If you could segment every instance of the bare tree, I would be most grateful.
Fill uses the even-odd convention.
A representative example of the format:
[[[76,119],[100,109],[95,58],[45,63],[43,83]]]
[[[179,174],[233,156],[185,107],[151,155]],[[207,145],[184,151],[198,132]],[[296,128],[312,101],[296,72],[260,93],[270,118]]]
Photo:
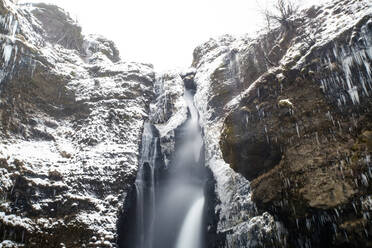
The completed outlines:
[[[293,0],[276,0],[272,10],[266,9],[264,11],[264,16],[267,23],[267,25],[271,25],[271,21],[278,23],[285,28],[290,28],[291,24],[290,19],[290,17],[297,13],[300,5],[296,4]]]

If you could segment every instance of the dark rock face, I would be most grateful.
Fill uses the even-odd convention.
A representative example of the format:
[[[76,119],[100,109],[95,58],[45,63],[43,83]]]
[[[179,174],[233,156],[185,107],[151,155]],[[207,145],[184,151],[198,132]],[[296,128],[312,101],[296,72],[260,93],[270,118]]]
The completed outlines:
[[[225,120],[225,126],[227,127],[222,134],[220,145],[224,156],[225,161],[229,163],[234,170],[240,173],[250,180],[254,179],[259,175],[269,170],[280,162],[282,156],[279,144],[271,143],[267,135],[267,126],[255,125],[254,117],[260,118],[251,114],[245,109],[228,116]]]
[[[287,66],[272,69],[254,82],[239,100],[225,119],[220,144],[224,159],[231,167],[251,181],[252,199],[261,211],[268,211],[284,223],[289,232],[288,243],[295,247],[301,247],[307,244],[317,247],[372,247],[368,238],[371,234],[369,199],[372,193],[369,181],[371,180],[370,165],[371,148],[368,142],[371,128],[371,103],[370,96],[372,79],[369,72],[372,65],[372,57],[368,52],[372,45],[371,41],[372,33],[370,29],[371,16],[361,17],[353,26],[345,30],[332,40],[316,47],[300,59],[296,57],[297,63],[287,56]]]

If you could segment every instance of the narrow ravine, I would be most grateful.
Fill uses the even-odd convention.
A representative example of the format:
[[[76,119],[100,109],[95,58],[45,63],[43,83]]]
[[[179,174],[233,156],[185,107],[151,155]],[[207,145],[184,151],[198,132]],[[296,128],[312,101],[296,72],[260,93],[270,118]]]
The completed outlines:
[[[188,117],[185,123],[178,129],[176,137],[176,144],[174,158],[168,172],[168,174],[159,187],[159,201],[157,205],[155,223],[155,227],[162,227],[156,228],[155,233],[156,239],[153,247],[183,247],[182,244],[193,242],[193,247],[198,248],[203,247],[200,230],[202,229],[203,206],[199,206],[194,207],[194,203],[200,199],[204,202],[204,184],[207,176],[203,173],[204,162],[201,157],[203,142],[200,127],[198,123],[198,115],[193,102],[193,95],[190,90],[186,90],[184,96],[188,111]],[[184,228],[189,229],[187,235],[183,234]],[[190,218],[194,223],[187,223]]]
[[[120,247],[147,248],[181,248],[186,247],[201,248],[206,247],[207,217],[207,208],[211,201],[207,197],[207,186],[211,176],[204,162],[204,146],[202,130],[199,124],[199,114],[194,104],[195,89],[185,87],[183,96],[187,111],[187,119],[174,130],[174,149],[170,163],[166,166],[164,162],[164,156],[161,150],[161,138],[156,126],[147,121],[144,125],[140,162],[140,166],[135,183],[135,187],[130,197],[133,204],[128,209],[123,231],[119,238]]]
[[[321,5],[302,9],[284,22],[254,34],[226,35],[209,39],[194,49],[191,67],[160,72],[150,64],[122,60],[115,43],[99,35],[88,35],[76,20],[60,7],[44,3],[20,4],[15,0],[0,0],[0,158],[0,247],[57,248],[236,248],[290,247],[372,248],[372,36],[372,7],[369,1],[332,0]],[[146,13],[142,13],[141,19],[146,19]]]

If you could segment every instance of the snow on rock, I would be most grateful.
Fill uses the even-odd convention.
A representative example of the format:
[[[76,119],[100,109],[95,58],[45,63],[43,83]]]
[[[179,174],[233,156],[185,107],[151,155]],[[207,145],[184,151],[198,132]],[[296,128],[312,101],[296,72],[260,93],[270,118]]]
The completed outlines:
[[[151,65],[119,61],[119,55],[114,43],[100,36],[82,36],[80,27],[59,7],[43,4],[26,4],[17,6],[7,0],[0,0],[0,80],[1,84],[0,113],[1,118],[0,133],[1,140],[0,153],[0,219],[1,227],[0,236],[12,241],[0,243],[0,247],[62,247],[111,247],[115,247],[116,221],[127,192],[134,181],[137,172],[139,144],[144,120],[148,118],[149,104],[153,97],[153,85],[156,77]],[[65,33],[58,33],[61,25],[65,27]]]
[[[187,109],[184,97],[183,98],[184,90],[184,83],[181,77],[178,72],[170,71],[163,74],[158,77],[155,83],[155,90],[156,98],[155,102],[151,104],[151,120],[156,126],[160,133],[161,138],[166,135],[171,131],[175,129],[185,121],[187,116]]]
[[[261,93],[258,85],[263,75],[277,72],[279,82],[288,81],[288,70],[306,70],[302,73],[319,74],[319,86],[327,97],[343,110],[348,106],[357,106],[372,95],[371,78],[371,5],[366,1],[336,1],[323,6],[315,6],[293,18],[298,34],[284,33],[277,26],[268,33],[263,32],[254,37],[249,36],[235,37],[227,35],[208,41],[195,49],[193,68],[183,73],[171,72],[156,76],[151,65],[121,61],[114,43],[98,35],[83,36],[78,24],[60,8],[46,4],[16,5],[8,0],[0,0],[0,138],[0,199],[0,236],[4,237],[1,247],[115,247],[116,220],[128,189],[133,185],[137,171],[139,148],[144,121],[149,119],[159,130],[166,164],[174,146],[174,131],[187,117],[183,77],[193,76],[197,89],[195,99],[204,133],[207,166],[212,170],[217,182],[216,192],[220,202],[216,209],[219,214],[218,231],[226,235],[227,247],[243,246],[250,247],[286,245],[286,230],[270,214],[258,212],[251,198],[250,182],[232,169],[223,159],[219,142],[224,121],[230,111],[237,108],[244,97],[253,94],[259,99]],[[338,40],[353,31],[349,44],[339,44]],[[257,100],[256,111],[263,114]],[[363,202],[368,206],[369,198]]]
[[[7,66],[10,60],[12,54],[13,46],[9,44],[4,43],[3,46],[3,58],[5,66]]]
[[[119,53],[118,49],[117,49],[115,44],[111,41],[106,39],[105,37],[98,35],[89,35],[85,37],[83,44],[83,48],[87,57],[91,57],[91,56],[100,52],[102,53],[113,62],[117,62],[120,60]]]
[[[279,222],[275,222],[274,218],[266,212],[261,215],[262,216],[257,216],[250,219],[249,222],[244,222],[234,227],[232,231],[232,235],[227,235],[227,243],[235,247],[254,247],[275,246],[274,240],[278,239],[282,239],[286,235],[286,231]],[[277,230],[277,232],[273,232],[273,230]]]
[[[253,216],[257,219],[262,218],[256,211],[255,205],[250,199],[250,186],[249,181],[242,176],[233,171],[223,159],[219,144],[224,118],[227,113],[223,108],[233,97],[238,97],[243,88],[254,80],[259,75],[251,74],[247,74],[246,67],[252,65],[256,67],[256,72],[264,72],[267,67],[264,61],[258,62],[260,60],[257,40],[254,40],[247,36],[239,38],[234,38],[230,36],[223,36],[217,39],[213,39],[195,49],[193,66],[196,68],[195,81],[197,85],[197,90],[195,99],[200,115],[201,124],[204,130],[204,134],[206,157],[206,165],[211,168],[217,182],[216,189],[218,198],[220,203],[216,210],[219,214],[219,218],[218,231],[226,234],[227,243],[228,247],[239,244],[244,246],[250,244],[250,247],[256,247],[263,242],[263,236],[255,235],[251,235],[249,243],[241,241],[246,239],[247,231],[231,231],[239,229],[246,230],[251,223]],[[271,232],[276,233],[276,228],[273,224]]]
[[[8,226],[17,227],[21,227],[29,231],[33,231],[34,227],[35,228],[32,224],[34,224],[31,219],[27,218],[23,218],[15,215],[7,215],[3,212],[0,212],[0,219],[3,224]]]
[[[24,247],[23,245],[18,243],[18,244],[13,242],[9,240],[5,240],[0,243],[0,248],[13,248],[20,247]]]
[[[295,32],[282,32],[280,28],[275,27],[268,33],[263,32],[255,36],[234,37],[227,35],[212,39],[196,48],[194,52],[193,66],[196,70],[195,79],[197,85],[196,102],[200,114],[205,136],[206,163],[212,170],[217,182],[217,193],[221,202],[215,211],[219,213],[220,218],[218,231],[226,234],[228,247],[242,246],[247,247],[259,247],[263,244],[266,246],[285,245],[286,240],[281,223],[273,224],[263,221],[261,228],[266,228],[268,237],[275,237],[275,245],[264,243],[265,237],[257,232],[249,232],[253,221],[266,219],[270,214],[261,215],[257,212],[255,204],[251,201],[251,193],[249,181],[231,169],[229,165],[223,160],[220,145],[220,137],[226,116],[233,110],[242,107],[241,100],[255,102],[257,107],[246,111],[257,111],[259,116],[265,116],[259,105],[261,79],[268,75],[277,75],[278,81],[288,81],[288,76],[291,70],[301,71],[305,67],[306,73],[319,75],[319,85],[330,98],[341,106],[346,105],[357,105],[362,101],[367,101],[372,92],[369,84],[371,72],[370,44],[371,40],[370,21],[372,9],[368,1],[333,1],[321,6],[315,6],[303,11],[291,19]],[[344,42],[342,37],[350,33],[350,29],[354,31],[351,45]],[[332,73],[324,73],[324,68],[335,71]],[[311,61],[320,67],[316,68],[311,67]],[[275,234],[279,232],[283,234],[283,239]],[[331,75],[331,78],[322,78],[322,75]],[[298,135],[300,130],[297,125]]]
[[[208,43],[203,45],[205,47],[215,47],[210,51],[201,53],[208,53],[201,56],[201,60],[197,65],[195,80],[197,84],[197,91],[195,96],[195,100],[201,117],[201,123],[204,130],[204,135],[206,155],[206,165],[211,168],[217,182],[217,196],[221,202],[215,211],[219,213],[220,222],[219,220],[218,231],[226,234],[229,246],[233,246],[239,244],[244,245],[243,243],[239,243],[242,237],[246,237],[246,232],[242,231],[229,232],[229,230],[233,230],[240,226],[250,225],[250,219],[257,215],[254,204],[250,199],[250,189],[249,182],[243,177],[232,170],[223,160],[219,144],[220,136],[222,128],[224,115],[217,115],[218,117],[214,119],[215,113],[214,105],[209,103],[214,95],[210,89],[213,83],[212,75],[217,71],[221,71],[221,67],[230,55],[231,50],[236,49],[245,43],[239,40],[234,40],[230,43],[226,43],[226,38],[222,36],[221,40],[212,40]],[[246,242],[245,244],[260,244],[262,237],[255,236],[250,238],[250,243]],[[231,80],[231,76],[225,81],[220,82],[228,84],[235,78],[235,74]],[[232,69],[227,68],[228,71]],[[227,38],[231,41],[230,37]],[[207,44],[212,43],[212,45]]]

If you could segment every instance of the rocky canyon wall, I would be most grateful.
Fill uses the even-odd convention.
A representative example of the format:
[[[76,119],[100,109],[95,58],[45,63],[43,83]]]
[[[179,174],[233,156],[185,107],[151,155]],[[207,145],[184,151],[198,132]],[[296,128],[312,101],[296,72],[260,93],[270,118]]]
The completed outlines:
[[[371,106],[372,84],[372,5],[366,1],[338,0],[302,11],[288,20],[289,26],[275,26],[254,36],[235,37],[228,35],[209,40],[195,49],[191,68],[184,72],[155,73],[151,65],[123,62],[114,43],[100,36],[84,36],[79,25],[62,9],[47,4],[16,5],[8,0],[0,0],[0,236],[3,247],[117,247],[117,223],[129,203],[125,201],[134,184],[139,165],[139,157],[144,122],[150,120],[159,132],[163,163],[167,166],[174,150],[175,130],[186,120],[187,112],[183,96],[185,86],[196,90],[195,103],[199,112],[205,147],[205,164],[212,172],[216,183],[215,218],[219,242],[211,243],[210,247],[371,247],[371,153],[372,145]]]
[[[0,95],[0,135],[1,139],[0,154],[0,224],[0,235],[5,247],[21,246],[32,247],[114,247],[116,242],[116,227],[117,217],[128,190],[135,180],[141,134],[144,120],[147,116],[149,105],[153,95],[153,84],[156,76],[151,66],[143,64],[119,62],[118,51],[112,42],[102,37],[92,36],[84,37],[79,26],[61,9],[55,6],[40,4],[16,6],[9,1],[0,1]]]

